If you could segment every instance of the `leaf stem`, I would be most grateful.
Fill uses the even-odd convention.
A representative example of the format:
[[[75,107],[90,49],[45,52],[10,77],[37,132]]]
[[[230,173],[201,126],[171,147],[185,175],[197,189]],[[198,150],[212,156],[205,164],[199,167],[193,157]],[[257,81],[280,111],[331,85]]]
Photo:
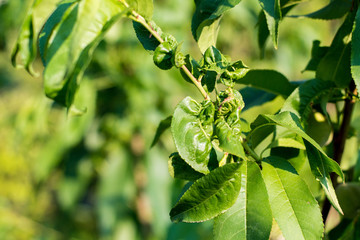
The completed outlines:
[[[137,13],[136,11],[132,10],[130,15],[129,18],[143,25],[151,34],[153,36],[157,39],[159,43],[163,43],[164,41],[158,32],[155,31],[147,21],[144,17]],[[201,84],[201,80],[194,77],[194,76],[184,64],[181,68],[183,71],[191,80],[193,82],[204,98],[206,100],[210,100],[210,98],[208,94],[202,86]],[[119,2],[123,4],[126,8],[130,8],[129,4],[124,0],[119,0]]]
[[[248,145],[246,141],[245,140],[242,144],[246,152],[247,153],[252,157],[255,159],[256,163],[260,163],[261,162],[261,158],[257,155],[259,154],[256,154],[254,150]]]

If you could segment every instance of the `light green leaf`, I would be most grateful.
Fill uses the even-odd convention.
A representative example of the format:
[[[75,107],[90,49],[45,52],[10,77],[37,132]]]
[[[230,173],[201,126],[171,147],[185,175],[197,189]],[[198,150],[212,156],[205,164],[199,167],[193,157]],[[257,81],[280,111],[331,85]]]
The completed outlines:
[[[269,31],[275,48],[276,50],[278,43],[278,30],[280,21],[282,18],[282,16],[280,4],[280,0],[259,0],[261,6],[265,14]]]
[[[348,87],[349,84],[352,78],[350,68],[351,44],[350,45],[351,37],[351,33],[353,26],[353,22],[355,17],[355,13],[349,13],[344,22],[337,32],[335,36],[331,45],[326,54],[319,63],[316,72],[316,78],[326,81],[331,81],[335,82],[337,86],[342,87]]]
[[[30,74],[35,75],[35,73],[32,67],[32,64],[36,57],[37,53],[37,46],[36,44],[38,35],[46,18],[48,17],[56,6],[59,0],[35,0],[32,5],[28,11],[24,21],[21,28],[18,38],[13,50],[11,57],[13,66],[18,67],[24,67]]]
[[[323,96],[327,95],[336,88],[335,82],[328,81],[324,81],[316,79],[312,79],[307,81],[294,90],[291,94],[286,100],[281,110],[282,112],[286,111],[290,111],[296,114],[299,118],[303,119],[307,119],[307,118],[312,111],[311,107],[313,103],[317,101]]]
[[[262,169],[263,176],[266,186],[273,215],[281,230],[281,231],[286,239],[301,239],[305,240],[314,239],[321,239],[323,235],[323,225],[322,218],[319,206],[315,199],[312,195],[305,182],[300,177],[290,163],[283,159],[275,157],[270,157],[262,162]]]
[[[349,12],[352,6],[352,0],[331,0],[329,4],[322,8],[321,9],[309,14],[303,15],[293,15],[288,17],[305,17],[309,18],[318,19],[328,20],[340,18],[344,16],[345,14]]]
[[[360,8],[358,8],[355,19],[353,27],[352,38],[351,62],[351,70],[352,76],[355,82],[357,89],[360,89]]]
[[[178,153],[173,153],[170,157],[169,161],[168,162],[169,172],[172,177],[175,178],[191,181],[195,181],[201,177],[205,175],[201,173],[196,171],[182,159]]]
[[[172,119],[172,116],[170,116],[165,119],[161,121],[157,129],[156,133],[152,142],[151,147],[152,147],[159,141],[160,137],[166,129],[170,128]]]
[[[151,18],[153,14],[153,0],[126,0],[126,2],[130,4],[130,6],[134,8],[134,10],[146,19],[151,19]]]
[[[192,167],[197,171],[205,174],[209,172],[208,167],[209,159],[209,155],[212,148],[211,139],[213,132],[213,126],[215,107],[210,101],[206,101],[201,104],[198,103],[190,97],[187,97],[178,104],[175,110],[172,121],[171,128],[175,144],[180,156]]]
[[[98,44],[103,38],[108,29],[121,17],[125,9],[117,0],[106,0],[102,1],[92,0],[83,0],[70,7],[65,13],[57,29],[53,34],[52,41],[46,46],[47,52],[45,61],[44,80],[45,94],[64,106],[70,107],[72,103],[79,84],[85,69],[89,63],[94,50]]]
[[[195,0],[196,8],[195,12],[192,19],[192,32],[193,36],[198,43],[201,50],[203,53],[209,46],[215,46],[217,35],[219,23],[222,14],[237,5],[241,0],[221,0],[217,1],[209,0]]]
[[[237,240],[235,239],[250,240],[267,240],[269,237],[272,225],[272,214],[266,188],[260,169],[256,163],[249,161],[244,161],[240,169],[241,175],[241,186],[240,193],[234,205],[227,211],[223,214],[215,218],[214,229],[214,235],[216,240]]]
[[[240,163],[230,163],[232,164],[227,164],[212,171],[207,175],[197,180],[184,194],[178,202],[172,209],[170,213],[171,220],[175,222],[200,222],[212,219],[225,211],[235,203],[239,193],[241,185],[241,180]]]
[[[248,85],[253,87],[264,90],[268,92],[273,93],[277,95],[281,95],[285,97],[289,96],[295,88],[295,86],[291,84],[285,76],[280,73],[276,71],[270,70],[249,70],[243,78],[236,79],[237,83]]]

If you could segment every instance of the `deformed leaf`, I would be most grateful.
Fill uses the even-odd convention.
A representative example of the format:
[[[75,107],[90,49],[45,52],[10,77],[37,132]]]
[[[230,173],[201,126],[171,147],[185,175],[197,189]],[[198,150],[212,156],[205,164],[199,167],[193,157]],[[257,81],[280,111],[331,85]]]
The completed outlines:
[[[241,185],[241,178],[240,163],[229,163],[212,171],[208,174],[194,182],[177,203],[171,210],[170,215],[172,221],[177,222],[200,222],[212,219],[213,218],[224,212],[234,204],[238,196]]]
[[[270,157],[262,162],[262,172],[269,198],[271,209],[274,217],[286,239],[301,239],[305,240],[312,239],[321,239],[323,234],[323,224],[320,209],[318,203],[312,195],[307,185],[300,177],[290,163],[283,159],[275,157]]]
[[[295,86],[289,82],[287,78],[279,72],[271,70],[249,70],[246,75],[236,80],[237,83],[248,85],[256,88],[264,90],[268,92],[273,93],[277,95],[281,95],[285,97],[289,96],[295,88]]]
[[[152,143],[151,146],[152,147],[158,142],[160,137],[166,129],[170,128],[172,119],[172,116],[170,116],[165,119],[161,121],[158,127]]]
[[[191,27],[193,36],[198,43],[201,50],[203,53],[209,46],[215,46],[215,43],[218,30],[219,21],[223,13],[237,5],[241,0],[220,0],[216,1],[210,0],[195,0],[196,8],[195,12],[192,19],[192,25]]]
[[[216,218],[215,217],[214,230],[214,235],[216,240],[238,240],[236,239],[248,240],[259,239],[257,240],[269,239],[269,237],[272,225],[272,213],[270,207],[269,200],[265,184],[259,167],[256,163],[249,161],[244,161],[240,169],[241,175],[241,186],[240,193],[234,205],[227,211]]]
[[[176,47],[174,44],[174,43],[166,41],[157,46],[154,53],[153,58],[155,65],[159,67],[160,69],[165,70],[171,69],[173,65],[172,60],[174,52]]]
[[[176,178],[191,181],[195,181],[199,178],[205,175],[201,173],[196,171],[183,160],[178,153],[173,153],[170,157],[168,164],[170,175],[174,178]]]
[[[211,139],[213,132],[213,126],[215,107],[210,101],[206,101],[201,104],[198,103],[190,97],[187,97],[177,105],[172,119],[171,128],[176,147],[181,157],[192,167],[197,171],[205,174],[209,172],[208,166],[209,160],[209,155],[212,148]]]
[[[352,6],[352,0],[331,0],[328,5],[312,13],[311,13],[304,15],[293,15],[289,17],[305,17],[309,18],[318,19],[328,20],[340,18],[344,16],[345,14],[349,12]]]
[[[199,78],[201,74],[200,70],[200,66],[196,60],[192,58],[189,54],[187,54],[184,59],[186,68],[191,72],[193,76],[197,79]],[[182,69],[180,69],[180,72],[182,76],[187,82],[192,83],[193,83],[190,78],[186,75]]]
[[[98,44],[103,38],[108,29],[121,17],[124,12],[124,6],[117,1],[113,0],[106,0],[102,1],[92,0],[83,0],[76,3],[67,10],[53,35],[52,39],[46,47],[47,51],[45,62],[44,79],[44,86],[46,95],[66,107],[70,107],[72,103],[79,84],[85,69],[88,65],[91,59],[93,52]]]

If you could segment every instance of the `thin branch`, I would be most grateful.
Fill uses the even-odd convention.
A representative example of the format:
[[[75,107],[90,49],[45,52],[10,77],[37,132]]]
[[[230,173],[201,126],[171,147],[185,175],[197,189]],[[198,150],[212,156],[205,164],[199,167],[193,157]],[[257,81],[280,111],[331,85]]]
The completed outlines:
[[[137,13],[136,11],[132,10],[131,13],[130,18],[135,21],[143,25],[151,34],[151,35],[155,37],[159,43],[163,43],[164,41],[158,32],[154,30],[144,17]],[[184,64],[181,68],[183,71],[190,79],[193,82],[204,98],[206,100],[210,100],[209,96],[201,84],[201,80],[196,79],[194,76]],[[127,8],[131,7],[127,3],[127,2],[123,0],[118,0]]]

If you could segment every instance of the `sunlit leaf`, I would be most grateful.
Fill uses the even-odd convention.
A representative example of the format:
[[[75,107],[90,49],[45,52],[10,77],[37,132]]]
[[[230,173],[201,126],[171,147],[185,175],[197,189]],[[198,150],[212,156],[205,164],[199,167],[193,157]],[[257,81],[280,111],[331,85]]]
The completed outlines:
[[[175,222],[199,222],[208,220],[213,218],[224,212],[234,204],[238,196],[241,185],[241,175],[240,168],[241,164],[237,163],[230,163],[232,164],[227,164],[212,171],[207,175],[197,180],[184,194],[170,212],[171,220]]]
[[[223,214],[215,218],[214,229],[214,233],[215,239],[233,240],[238,239],[250,240],[255,239],[269,239],[269,237],[272,225],[272,214],[265,184],[260,169],[256,163],[249,161],[244,161],[240,169],[241,175],[241,186],[240,193],[235,204],[227,211]]]
[[[170,157],[169,161],[168,162],[169,172],[172,177],[175,178],[191,181],[195,181],[199,178],[205,175],[201,173],[196,171],[182,159],[178,153],[173,153]]]
[[[69,8],[64,15],[62,20],[58,27],[57,31],[53,35],[53,40],[46,46],[47,52],[45,60],[44,81],[44,86],[46,95],[64,106],[70,107],[72,103],[79,84],[85,69],[90,62],[93,52],[98,44],[103,38],[108,29],[123,15],[124,6],[117,1],[113,0],[100,1],[94,0],[84,0],[77,3]]]
[[[275,48],[277,48],[278,42],[278,30],[280,21],[282,18],[282,16],[280,4],[280,0],[259,0],[261,6],[265,14],[266,19],[269,31]]]
[[[355,82],[357,89],[360,89],[360,9],[358,9],[356,15],[356,17],[354,23],[352,36],[351,65],[351,70],[352,76]]]
[[[319,206],[317,202],[311,193],[306,184],[300,177],[294,168],[286,160],[275,157],[270,157],[262,162],[262,170],[263,176],[266,186],[273,215],[280,228],[282,233],[286,239],[301,239],[305,240],[310,239],[321,239],[323,232],[323,225],[322,218]]]

